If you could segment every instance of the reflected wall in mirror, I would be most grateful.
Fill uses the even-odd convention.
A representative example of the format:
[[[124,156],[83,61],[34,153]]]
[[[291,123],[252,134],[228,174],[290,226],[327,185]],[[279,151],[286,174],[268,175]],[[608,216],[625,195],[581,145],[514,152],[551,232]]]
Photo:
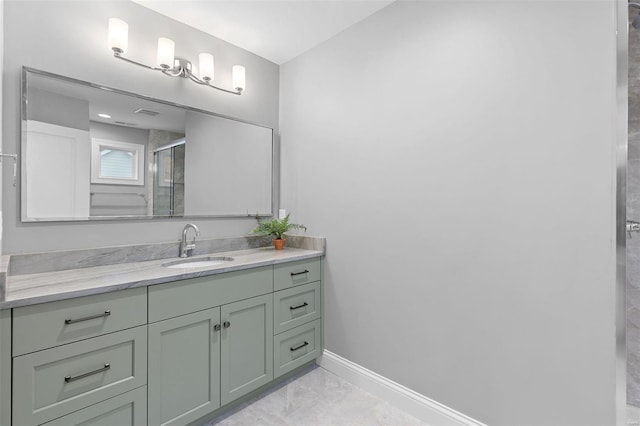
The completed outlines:
[[[272,212],[273,155],[273,129],[220,116],[213,113],[175,104],[24,67],[21,160],[21,221],[59,221],[126,218],[270,216]]]

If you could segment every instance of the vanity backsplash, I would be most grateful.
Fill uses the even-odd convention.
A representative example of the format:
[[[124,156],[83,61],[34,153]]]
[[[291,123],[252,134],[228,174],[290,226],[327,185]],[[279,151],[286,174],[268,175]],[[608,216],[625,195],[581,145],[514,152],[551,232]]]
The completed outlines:
[[[179,241],[174,242],[121,246],[87,249],[58,251],[12,255],[9,265],[8,275],[19,275],[103,266],[125,263],[130,263],[173,258],[177,258],[179,254]],[[244,236],[240,237],[213,239],[198,239],[193,255],[200,255],[218,252],[240,250],[267,246],[271,243],[270,239],[262,236]]]

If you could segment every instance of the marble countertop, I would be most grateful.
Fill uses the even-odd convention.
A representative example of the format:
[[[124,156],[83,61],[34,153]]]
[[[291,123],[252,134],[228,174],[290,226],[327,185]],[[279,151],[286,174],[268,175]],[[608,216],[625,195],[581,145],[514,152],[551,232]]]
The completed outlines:
[[[5,295],[4,301],[0,301],[0,309],[5,309],[89,295],[186,279],[275,264],[323,256],[323,251],[292,248],[277,251],[270,247],[248,249],[215,253],[189,258],[194,259],[210,256],[227,256],[235,259],[220,265],[192,268],[164,268],[162,264],[177,260],[179,258],[136,262],[58,271],[6,276]]]

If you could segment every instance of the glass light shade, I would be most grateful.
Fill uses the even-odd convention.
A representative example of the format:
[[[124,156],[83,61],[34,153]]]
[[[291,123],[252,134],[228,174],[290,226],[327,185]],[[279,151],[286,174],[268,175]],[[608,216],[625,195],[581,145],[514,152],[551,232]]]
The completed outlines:
[[[108,47],[113,50],[115,49],[123,53],[127,53],[128,45],[128,24],[122,20],[117,18],[110,18],[108,25]]]
[[[214,59],[212,54],[206,53],[199,53],[199,74],[201,79],[206,81],[213,80],[214,76]]]
[[[174,61],[175,43],[171,39],[163,37],[158,38],[157,63],[159,67],[170,69],[174,67]]]
[[[232,76],[233,88],[239,91],[244,91],[246,87],[246,75],[245,68],[240,65],[234,65],[232,68]]]

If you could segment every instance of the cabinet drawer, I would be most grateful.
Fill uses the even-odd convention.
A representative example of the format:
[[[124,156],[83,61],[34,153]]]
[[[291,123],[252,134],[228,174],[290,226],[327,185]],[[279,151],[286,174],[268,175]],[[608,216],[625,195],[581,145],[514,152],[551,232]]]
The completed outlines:
[[[134,390],[107,400],[88,407],[44,424],[41,426],[147,426],[146,387],[141,387]]]
[[[16,356],[113,332],[141,325],[146,323],[146,287],[128,290],[83,297],[13,309],[13,325],[14,329],[13,355]]]
[[[221,274],[190,279],[149,287],[148,293],[149,301],[149,319],[150,323],[202,310],[240,300],[273,292],[273,283],[272,266],[263,267]]]
[[[38,425],[115,396],[146,384],[147,334],[147,326],[142,326],[62,346],[13,358],[13,423],[21,426]]]
[[[274,336],[274,378],[282,375],[320,356],[320,331],[321,323],[319,319],[312,322]]]
[[[274,270],[274,290],[280,290],[320,280],[320,258],[312,258],[314,259],[303,260],[275,265]]]
[[[274,333],[277,334],[319,318],[320,316],[320,282],[317,282],[291,288],[274,293]]]

